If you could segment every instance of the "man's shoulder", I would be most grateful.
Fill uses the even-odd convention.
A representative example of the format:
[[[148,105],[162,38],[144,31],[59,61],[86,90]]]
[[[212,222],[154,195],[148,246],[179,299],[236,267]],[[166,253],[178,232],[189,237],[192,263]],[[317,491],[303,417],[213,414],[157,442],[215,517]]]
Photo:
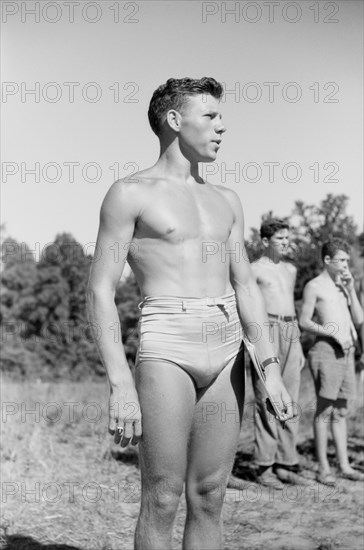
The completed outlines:
[[[251,263],[251,267],[256,270],[264,269],[264,268],[267,264],[266,260],[265,260],[264,256],[262,256],[255,260]]]
[[[134,173],[130,175],[116,181],[114,185],[115,185],[122,191],[126,192],[130,191],[138,192],[138,190],[147,186],[152,186],[156,184],[161,181],[161,178],[155,175],[152,167]]]
[[[208,182],[205,182],[212,186],[212,188],[218,192],[228,200],[232,200],[240,202],[240,200],[236,192],[222,185],[212,184]]]
[[[297,268],[292,262],[288,261],[283,261],[282,263],[284,267],[290,274],[295,275],[296,275],[297,271]]]
[[[101,206],[101,218],[109,217],[118,218],[122,216],[137,218],[144,206],[146,200],[148,200],[146,191],[146,187],[153,184],[152,179],[148,177],[148,170],[137,172],[122,179],[116,180],[109,188],[105,196]]]
[[[283,259],[285,260],[282,260],[283,265],[289,270],[293,272],[295,272],[297,271],[297,267],[288,259]]]
[[[326,286],[325,281],[323,278],[321,273],[306,283],[305,288],[307,291],[314,292],[317,294]]]
[[[316,286],[320,284],[320,275],[318,275],[310,280],[306,283],[306,287],[312,287]]]
[[[273,266],[274,266],[273,262],[272,262],[263,255],[255,261],[251,263],[251,268],[257,280],[258,281],[271,280],[272,275],[274,271]]]
[[[242,207],[240,199],[237,193],[231,189],[225,187],[221,185],[215,185],[209,184],[212,188],[224,198],[230,206],[232,210],[236,215],[238,214],[242,215]]]
[[[113,201],[126,200],[130,198],[134,200],[138,195],[143,196],[147,186],[153,186],[156,182],[156,178],[151,175],[150,169],[146,169],[132,174],[121,179],[116,180],[110,187],[107,192],[105,198]]]

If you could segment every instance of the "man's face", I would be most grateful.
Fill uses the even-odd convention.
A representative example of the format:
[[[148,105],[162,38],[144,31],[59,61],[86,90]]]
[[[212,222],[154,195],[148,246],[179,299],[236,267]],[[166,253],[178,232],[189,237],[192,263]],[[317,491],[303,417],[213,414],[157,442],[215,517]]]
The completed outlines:
[[[349,272],[348,262],[350,258],[348,254],[344,251],[339,250],[331,259],[328,255],[325,258],[325,263],[330,273],[335,276],[340,276],[344,275]]]
[[[274,258],[281,258],[286,255],[288,251],[289,239],[289,229],[281,229],[273,234],[273,236],[269,239],[265,238],[263,242],[264,242],[265,246],[269,249],[270,253],[274,255]]]
[[[202,94],[204,95],[189,96],[187,101],[181,113],[181,124],[179,136],[180,147],[184,155],[191,161],[204,162],[210,162],[216,159],[222,137],[222,135],[226,130],[222,122],[222,118],[219,109],[219,101],[210,95]]]

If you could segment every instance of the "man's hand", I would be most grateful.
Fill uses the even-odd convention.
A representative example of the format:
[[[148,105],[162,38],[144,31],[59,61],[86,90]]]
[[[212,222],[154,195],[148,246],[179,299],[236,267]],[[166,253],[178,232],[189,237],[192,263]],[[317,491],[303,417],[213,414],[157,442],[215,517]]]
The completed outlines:
[[[285,387],[279,370],[279,366],[273,364],[267,366],[265,374],[266,374],[266,387],[272,401],[278,410],[279,414],[268,406],[268,410],[279,420],[283,423],[298,415],[295,409],[295,404],[289,394]]]
[[[352,292],[354,289],[354,279],[350,271],[349,270],[345,270],[337,279],[336,284],[340,287],[341,287],[345,294],[348,292]]]
[[[128,388],[124,386],[119,388],[114,387],[110,390],[109,407],[109,425],[108,430],[110,434],[114,436],[114,442],[122,447],[126,447],[130,443],[135,446],[140,440],[142,433],[141,412],[138,398],[136,390],[134,386]]]
[[[349,348],[352,344],[352,340],[346,337],[344,338],[341,336],[339,332],[331,337],[339,344],[343,351]]]

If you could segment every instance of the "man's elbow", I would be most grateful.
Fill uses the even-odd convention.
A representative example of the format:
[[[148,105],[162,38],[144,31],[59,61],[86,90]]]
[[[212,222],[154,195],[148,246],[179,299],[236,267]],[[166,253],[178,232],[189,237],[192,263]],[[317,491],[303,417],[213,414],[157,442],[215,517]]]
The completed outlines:
[[[356,327],[360,327],[363,325],[364,319],[363,311],[361,310],[354,316],[353,314],[353,320]]]
[[[241,298],[243,299],[247,297],[255,297],[260,294],[260,290],[257,284],[255,279],[251,276],[243,280],[237,280],[231,279],[231,283],[234,290],[238,299]]]
[[[301,330],[308,330],[311,324],[311,320],[304,316],[300,316],[298,320],[299,326]]]
[[[254,290],[251,285],[247,284],[240,284],[237,286],[233,287],[235,291],[237,300],[240,301],[240,299],[243,303],[245,299],[254,297]]]
[[[89,282],[86,289],[86,305],[87,313],[89,314],[93,312],[97,306],[97,304],[114,299],[115,292],[111,290],[108,290],[99,286]]]

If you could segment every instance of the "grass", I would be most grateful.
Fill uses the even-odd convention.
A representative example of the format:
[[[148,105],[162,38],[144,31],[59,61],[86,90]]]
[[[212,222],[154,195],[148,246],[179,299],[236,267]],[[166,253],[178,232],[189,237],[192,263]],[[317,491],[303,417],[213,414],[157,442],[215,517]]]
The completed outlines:
[[[77,383],[4,380],[2,390],[2,487],[1,548],[7,550],[128,550],[133,548],[133,534],[140,503],[140,484],[136,453],[132,450],[123,451],[115,446],[107,432],[107,384],[87,381]],[[228,492],[224,506],[225,548],[250,550],[268,548],[280,550],[286,548],[311,549],[361,548],[362,527],[359,520],[363,497],[361,485],[346,481],[333,491],[316,484],[310,489],[302,486],[296,495],[292,486],[280,497],[251,482],[245,490]],[[298,446],[302,463],[308,472],[315,468],[312,434],[314,392],[310,374],[304,368],[302,381],[300,402],[302,409]],[[348,419],[349,451],[353,465],[364,471],[362,411],[362,391],[354,403]],[[249,470],[253,445],[253,420],[245,414],[236,463],[244,471]],[[185,505],[181,502],[175,528],[174,547],[180,547],[183,529]],[[249,378],[246,403],[253,403],[253,394]],[[330,446],[330,459],[335,467],[334,449]],[[295,541],[288,543],[293,530]]]

